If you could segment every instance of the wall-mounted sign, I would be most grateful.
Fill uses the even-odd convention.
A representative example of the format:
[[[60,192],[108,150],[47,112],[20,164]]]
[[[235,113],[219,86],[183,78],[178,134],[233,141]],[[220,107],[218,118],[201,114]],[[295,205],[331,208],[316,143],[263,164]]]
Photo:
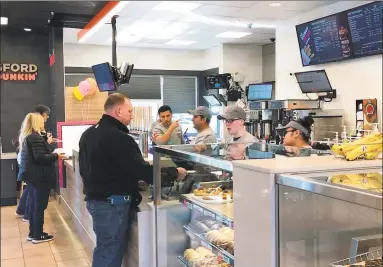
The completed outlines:
[[[34,81],[37,79],[38,73],[38,66],[35,64],[27,64],[7,63],[1,63],[0,66],[0,80],[9,81]]]

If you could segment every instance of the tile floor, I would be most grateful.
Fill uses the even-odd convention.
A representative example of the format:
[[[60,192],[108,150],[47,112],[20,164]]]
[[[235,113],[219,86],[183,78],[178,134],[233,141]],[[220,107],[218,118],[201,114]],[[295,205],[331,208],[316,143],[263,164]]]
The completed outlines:
[[[84,250],[84,246],[77,236],[72,230],[73,228],[68,217],[58,210],[58,205],[55,201],[51,201],[45,213],[44,231],[54,235],[54,240],[50,242],[39,244],[34,244],[26,240],[29,230],[29,224],[21,219],[16,218],[15,214],[16,206],[6,207],[1,207],[1,267],[82,267],[91,266],[91,255]]]

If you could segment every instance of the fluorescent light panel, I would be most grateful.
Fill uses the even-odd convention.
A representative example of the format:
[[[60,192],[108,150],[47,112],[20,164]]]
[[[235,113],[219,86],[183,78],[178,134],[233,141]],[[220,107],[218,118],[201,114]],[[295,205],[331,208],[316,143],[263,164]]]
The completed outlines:
[[[188,27],[188,24],[183,22],[178,22],[170,23],[169,21],[159,20],[139,20],[133,24],[123,29],[118,35],[118,40],[124,40],[125,36],[137,36],[141,38],[154,39],[170,39],[175,38],[175,36],[184,32],[185,32]]]
[[[198,3],[189,2],[171,1],[164,1],[162,2],[154,7],[153,6],[153,10],[170,11],[175,12],[179,12],[183,13],[185,12],[189,12],[196,9],[202,5]]]
[[[84,42],[102,27],[105,23],[110,22],[111,18],[123,9],[129,2],[130,1],[119,1],[119,3],[106,15],[93,27],[81,38],[77,41],[81,43],[83,43]]]
[[[179,40],[175,39],[173,40],[172,40],[166,43],[166,44],[171,45],[179,45],[186,46],[196,43],[196,41],[188,40]]]
[[[240,32],[226,31],[228,32],[224,32],[216,35],[216,37],[221,38],[241,38],[252,34],[253,33],[245,32]]]
[[[269,6],[273,7],[277,7],[281,6],[281,3],[276,2],[274,3],[270,3]]]
[[[8,17],[1,17],[1,25],[7,25],[8,23]]]
[[[30,32],[33,31],[29,28],[24,28],[24,31]]]

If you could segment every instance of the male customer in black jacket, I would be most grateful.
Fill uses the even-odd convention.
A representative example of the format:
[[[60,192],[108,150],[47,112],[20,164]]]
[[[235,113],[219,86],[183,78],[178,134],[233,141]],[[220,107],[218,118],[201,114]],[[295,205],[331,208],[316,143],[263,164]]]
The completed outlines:
[[[137,200],[139,193],[137,187],[139,179],[149,183],[153,183],[153,168],[144,160],[137,144],[128,134],[128,126],[133,116],[131,101],[122,94],[117,93],[109,95],[104,106],[105,113],[98,124],[87,129],[81,137],[79,144],[79,159],[80,171],[83,181],[87,204],[87,208],[93,219],[93,226],[97,239],[97,244],[93,254],[93,267],[120,267],[126,247],[125,239],[128,233],[128,219],[132,205],[138,205]],[[181,168],[162,168],[162,177],[170,180],[183,179],[186,175],[186,170]]]

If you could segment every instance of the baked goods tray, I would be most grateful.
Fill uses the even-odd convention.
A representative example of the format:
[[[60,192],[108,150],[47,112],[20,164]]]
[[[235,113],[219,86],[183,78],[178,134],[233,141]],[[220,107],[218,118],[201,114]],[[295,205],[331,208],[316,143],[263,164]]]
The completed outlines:
[[[374,251],[361,254],[342,260],[331,263],[330,264],[331,267],[354,266],[353,265],[353,264],[357,264],[363,262],[372,261],[383,258],[382,257],[383,253],[382,249],[379,249]],[[370,265],[373,266],[382,266],[382,264],[378,265]],[[361,266],[371,266],[369,265],[359,265]],[[359,266],[358,265],[354,265],[357,266]]]
[[[203,235],[198,234],[188,226],[184,226],[185,233],[192,239],[197,241],[201,246],[213,252],[218,258],[234,267],[234,256],[230,255],[226,250],[221,249],[207,241]]]
[[[190,209],[191,210],[195,210],[201,213],[206,216],[211,218],[216,221],[221,223],[226,226],[232,228],[234,228],[234,221],[231,219],[223,215],[217,213],[214,209],[210,209],[202,204],[205,204],[203,203],[195,203],[198,201],[194,201],[188,198],[183,195],[181,195],[179,199],[180,202],[184,204],[184,206]]]

